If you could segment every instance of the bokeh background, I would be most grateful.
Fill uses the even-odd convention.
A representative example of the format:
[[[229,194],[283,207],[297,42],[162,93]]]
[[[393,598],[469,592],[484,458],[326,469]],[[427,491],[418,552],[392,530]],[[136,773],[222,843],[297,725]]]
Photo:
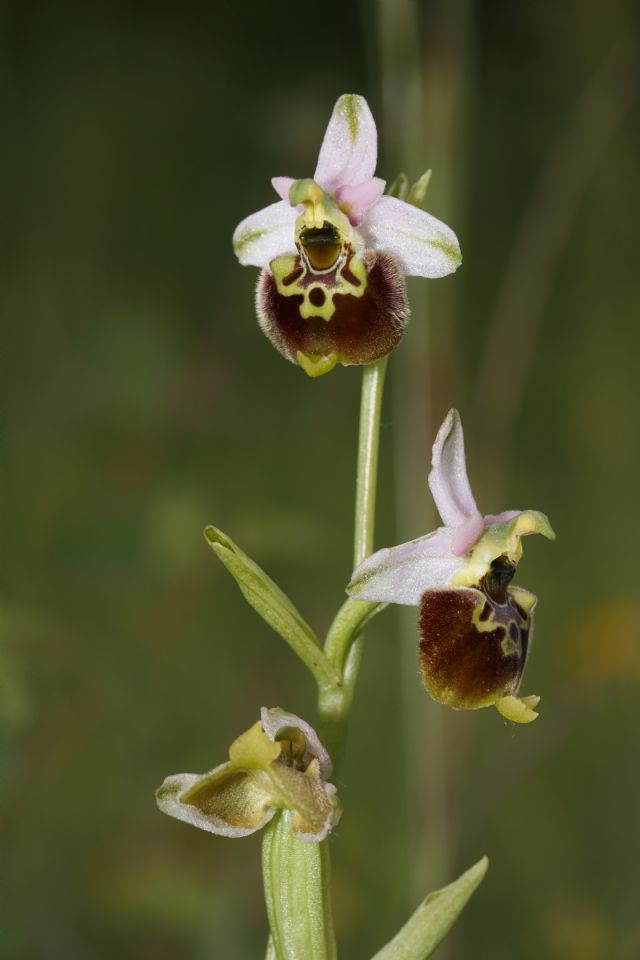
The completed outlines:
[[[314,382],[278,356],[256,327],[252,303],[255,271],[236,264],[229,237],[239,219],[272,200],[271,175],[310,176],[333,103],[341,92],[364,93],[380,122],[382,177],[434,168],[427,207],[457,230],[466,260],[455,277],[411,284],[414,321],[391,362],[382,436],[378,544],[421,535],[436,523],[425,484],[430,444],[442,416],[454,402],[463,414],[472,482],[484,511],[527,506],[549,513],[558,543],[529,539],[516,581],[540,595],[536,638],[524,690],[542,695],[540,720],[514,730],[493,711],[461,715],[429,703],[418,683],[414,615],[387,611],[371,627],[340,790],[346,810],[334,844],[336,924],[344,958],[365,960],[393,934],[428,889],[444,885],[486,852],[491,871],[439,958],[630,960],[638,957],[640,612],[637,571],[640,384],[638,229],[640,211],[637,7],[627,0],[520,3],[443,0],[300,5],[27,0],[0,5],[2,157],[0,444],[0,957],[12,960],[261,957],[266,933],[259,866],[260,837],[231,841],[202,834],[157,813],[152,792],[168,772],[205,770],[224,759],[229,741],[253,722],[261,704],[279,704],[313,719],[313,689],[298,662],[250,609],[201,537],[206,522],[221,526],[271,573],[319,631],[329,624],[349,574],[359,371],[346,369]]]

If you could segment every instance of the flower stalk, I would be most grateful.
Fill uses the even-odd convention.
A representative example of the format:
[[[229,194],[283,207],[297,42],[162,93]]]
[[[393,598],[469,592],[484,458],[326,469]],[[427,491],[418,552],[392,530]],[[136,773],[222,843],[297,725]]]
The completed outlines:
[[[336,957],[330,898],[330,853],[327,841],[313,845],[304,845],[293,836],[286,813],[275,818],[264,832],[262,852],[264,889],[271,934],[266,957],[287,960],[303,956],[312,960],[329,960]],[[323,654],[342,679],[339,683],[318,683],[318,729],[336,767],[340,763],[344,750],[346,730],[363,651],[362,631],[365,625],[384,605],[348,599],[339,610],[327,635]],[[373,551],[381,410],[387,358],[363,368],[357,467],[354,538],[354,564],[358,564]]]
[[[340,672],[342,680],[339,688],[329,686],[319,687],[318,708],[318,724],[321,738],[327,746],[335,766],[339,766],[343,754],[347,722],[357,681],[363,650],[362,630],[368,619],[382,608],[383,604],[347,600],[334,619],[326,638],[324,652],[331,665]],[[354,536],[354,565],[356,566],[373,551],[379,446],[380,422],[387,361],[386,357],[363,368],[356,480]]]
[[[375,511],[379,446],[380,420],[387,361],[386,357],[376,363],[365,367],[363,371],[360,416],[356,492],[354,546],[354,568],[373,552],[374,542]]]
[[[332,917],[330,887],[330,861],[327,841],[311,844],[302,842],[292,832],[289,812],[285,811],[273,818],[265,830],[262,845],[262,865],[266,905],[271,933],[266,956],[278,960],[336,960],[336,948]]]

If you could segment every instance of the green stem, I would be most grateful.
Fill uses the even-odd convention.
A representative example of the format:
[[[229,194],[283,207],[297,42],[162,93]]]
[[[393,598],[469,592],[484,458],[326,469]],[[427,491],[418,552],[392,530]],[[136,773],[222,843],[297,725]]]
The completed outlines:
[[[332,758],[335,769],[339,766],[343,754],[346,729],[363,651],[362,629],[368,619],[383,608],[384,604],[366,603],[348,599],[343,605],[333,622],[326,639],[324,650],[331,664],[339,670],[342,676],[341,687],[327,686],[319,688],[318,711],[319,733]],[[387,361],[386,357],[374,364],[363,367],[356,486],[354,543],[354,567],[373,552],[378,459],[381,409]]]
[[[331,907],[330,884],[330,866],[328,842],[306,843],[297,838],[291,830],[289,813],[285,811],[276,815],[263,831],[262,858],[265,896],[271,934],[265,960],[336,960],[336,949]]]
[[[373,616],[386,607],[387,603],[369,602],[358,601],[348,598],[339,610],[330,627],[325,643],[324,652],[330,664],[343,676],[345,668],[345,663],[349,650],[349,640],[360,633]]]
[[[373,552],[380,423],[381,408],[387,362],[387,356],[376,363],[364,367],[362,384],[356,489],[354,544],[354,567],[358,566],[363,560]]]
[[[265,896],[271,931],[265,960],[293,960],[304,957],[310,960],[335,960],[336,952],[330,901],[330,858],[328,840],[317,844],[304,843],[293,836],[286,812],[276,816],[263,832],[262,856]],[[335,682],[318,677],[318,732],[337,769],[343,751],[347,724],[362,655],[362,631],[367,621],[386,605],[378,603],[366,603],[347,599],[336,616],[328,633],[324,649],[327,665],[336,674]],[[387,358],[363,368],[357,471],[354,546],[354,561],[356,566],[373,551],[380,421],[382,399]]]

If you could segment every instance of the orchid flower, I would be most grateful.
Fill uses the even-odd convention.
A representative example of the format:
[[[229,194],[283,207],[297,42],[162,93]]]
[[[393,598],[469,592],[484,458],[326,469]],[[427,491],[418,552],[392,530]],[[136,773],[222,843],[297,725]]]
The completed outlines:
[[[377,159],[377,130],[366,100],[358,95],[343,95],[336,103],[324,137],[313,179],[273,178],[271,183],[281,199],[244,219],[235,230],[232,244],[241,264],[262,267],[256,298],[259,323],[265,334],[287,359],[300,365],[310,376],[320,376],[338,364],[369,364],[390,352],[400,342],[409,314],[403,276],[441,277],[456,270],[461,261],[459,244],[452,230],[433,216],[395,197],[383,196],[386,181],[374,176]]]
[[[522,554],[521,537],[537,532],[552,540],[556,538],[546,516],[538,511],[507,511],[497,515],[482,516],[476,505],[467,476],[462,425],[457,410],[450,410],[433,444],[432,469],[427,480],[444,525],[426,536],[395,547],[379,550],[357,567],[347,590],[354,599],[420,606],[420,657],[423,682],[433,699],[457,708],[473,709],[493,705],[507,718],[518,723],[534,720],[538,696],[517,697],[531,639],[536,596],[510,583]]]
[[[332,770],[330,758],[314,731],[304,720],[276,708],[262,708],[260,720],[232,743],[229,749],[229,760],[205,774],[178,774],[166,778],[156,795],[159,808],[169,815],[212,833],[234,838],[248,835],[264,827],[280,809],[288,812],[293,833],[302,841],[319,842],[325,838],[340,817],[335,785],[327,782]]]

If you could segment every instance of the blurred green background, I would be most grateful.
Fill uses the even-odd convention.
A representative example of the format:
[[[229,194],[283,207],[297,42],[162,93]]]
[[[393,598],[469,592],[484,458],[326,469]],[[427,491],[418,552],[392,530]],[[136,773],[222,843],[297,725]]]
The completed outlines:
[[[326,629],[349,577],[359,373],[347,368],[314,382],[281,359],[258,330],[253,311],[254,270],[236,263],[229,238],[237,221],[273,199],[272,175],[310,176],[334,100],[343,92],[365,93],[380,124],[382,177],[434,167],[427,207],[457,231],[466,260],[457,275],[432,283],[411,281],[414,321],[391,361],[382,435],[378,544],[422,535],[436,523],[425,482],[432,436],[450,404],[462,411],[472,484],[484,511],[527,506],[548,512],[559,541],[528,540],[516,581],[540,595],[536,639],[523,690],[543,696],[539,721],[514,730],[493,711],[461,714],[430,704],[417,681],[415,614],[384,613],[370,630],[340,792],[346,810],[334,842],[335,910],[342,957],[365,960],[394,933],[427,889],[443,885],[486,852],[493,863],[486,879],[439,958],[631,960],[640,956],[638,702],[640,691],[637,492],[640,469],[638,222],[640,211],[637,9],[632,2],[395,2],[299,5],[25,1],[0,6],[3,194],[0,271],[1,349],[0,810],[0,958],[15,959],[259,958],[265,938],[257,836],[236,842],[208,836],[158,814],[152,792],[169,772],[206,770],[224,759],[229,741],[255,721],[261,704],[282,705],[313,720],[312,686],[291,654],[247,606],[201,536],[206,522],[220,525],[276,578],[316,628]]]

